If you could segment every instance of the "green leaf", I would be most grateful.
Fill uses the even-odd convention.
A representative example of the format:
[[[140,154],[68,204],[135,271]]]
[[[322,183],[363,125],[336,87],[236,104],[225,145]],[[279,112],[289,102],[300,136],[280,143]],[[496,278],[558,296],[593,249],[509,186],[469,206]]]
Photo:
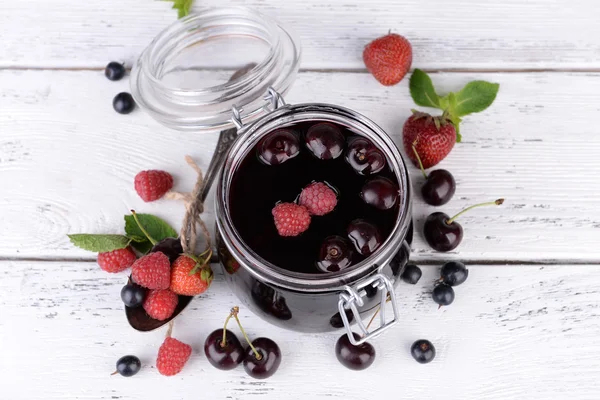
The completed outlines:
[[[85,250],[101,253],[104,252],[109,252],[118,249],[126,248],[132,240],[123,235],[113,235],[91,234],[74,234],[72,235],[67,235],[72,243],[76,246]]]
[[[174,3],[172,8],[178,10],[178,18],[182,18],[188,15],[189,15],[194,0],[163,0],[166,1],[173,1],[173,4]]]
[[[435,90],[431,78],[423,71],[419,69],[415,69],[410,79],[409,86],[411,95],[415,103],[418,105],[426,107],[438,108],[443,109],[440,104],[440,99]]]
[[[459,117],[473,113],[481,112],[490,106],[495,99],[499,89],[499,84],[482,81],[473,81],[468,83],[465,87],[455,94],[456,98],[456,104],[450,111],[452,115]]]
[[[158,242],[168,237],[177,238],[178,236],[177,232],[167,223],[163,220],[155,216],[148,214],[137,214],[138,219],[144,228],[152,238]],[[130,244],[143,254],[147,253],[153,246],[150,240],[145,235],[139,227],[134,219],[133,215],[127,215],[124,217],[125,221],[125,231],[128,237],[134,241]]]

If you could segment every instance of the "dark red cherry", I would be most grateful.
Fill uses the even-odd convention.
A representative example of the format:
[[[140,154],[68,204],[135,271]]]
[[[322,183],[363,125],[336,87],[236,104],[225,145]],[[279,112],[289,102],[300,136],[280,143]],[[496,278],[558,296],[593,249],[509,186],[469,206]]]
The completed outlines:
[[[463,236],[463,231],[462,227],[459,223],[454,221],[448,224],[450,218],[447,214],[440,212],[436,212],[429,215],[426,220],[424,226],[424,236],[429,245],[435,250],[442,252],[450,251],[456,248],[462,240]]]
[[[252,344],[261,356],[258,360],[253,350],[249,346],[246,350],[246,354],[244,360],[243,359],[244,368],[250,376],[256,379],[265,379],[273,375],[277,370],[281,362],[281,352],[279,346],[272,340],[264,337],[255,339]]]
[[[311,126],[306,133],[306,144],[310,151],[318,158],[324,160],[335,159],[341,155],[345,144],[345,140],[339,128],[333,124],[325,122],[321,122]]]
[[[226,332],[225,343],[223,346],[223,329],[217,329],[210,334],[206,339],[204,345],[204,351],[208,360],[215,368],[223,370],[229,370],[238,366],[244,358],[245,352],[240,342],[234,333],[227,330]]]
[[[422,196],[425,202],[430,205],[437,206],[446,204],[454,195],[456,188],[455,180],[450,172],[444,169],[440,169],[432,171],[428,174],[425,182],[421,189]]]
[[[356,346],[351,343],[346,333],[344,335],[340,337],[336,343],[335,348],[336,357],[341,364],[352,370],[363,370],[369,367],[374,361],[376,353],[374,348],[370,343],[366,342],[360,345]],[[359,341],[360,337],[357,333],[353,333],[354,338]]]
[[[399,196],[399,190],[396,184],[390,180],[384,177],[376,177],[369,180],[364,184],[360,193],[361,198],[368,204],[382,210],[387,210],[393,207],[397,203]]]
[[[263,138],[258,145],[258,156],[261,161],[268,165],[278,165],[298,155],[300,150],[298,136],[294,131],[287,129],[278,129]]]
[[[353,254],[353,250],[347,240],[339,236],[331,236],[326,238],[320,248],[319,259],[317,262],[317,268],[322,272],[336,272],[345,269],[351,265]]]
[[[349,225],[347,231],[349,239],[354,245],[357,251],[362,255],[367,256],[373,253],[382,243],[380,231],[373,224],[361,219],[355,219]]]
[[[183,250],[180,238],[165,238],[159,242],[151,248],[150,252],[161,252],[165,254],[169,259],[172,264],[179,256],[183,254]]]
[[[368,140],[362,137],[355,137],[350,138],[348,144],[348,148],[346,156],[347,161],[358,174],[365,175],[370,175],[380,172],[385,166],[385,156],[377,147]]]

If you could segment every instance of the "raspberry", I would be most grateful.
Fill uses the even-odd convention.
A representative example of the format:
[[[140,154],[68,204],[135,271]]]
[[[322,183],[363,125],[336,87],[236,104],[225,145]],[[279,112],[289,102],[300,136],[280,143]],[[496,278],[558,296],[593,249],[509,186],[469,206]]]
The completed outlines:
[[[155,170],[146,170],[138,173],[135,177],[134,183],[135,189],[139,196],[146,202],[150,202],[159,199],[173,187],[173,179],[171,175],[165,171]]]
[[[203,266],[199,265],[198,261],[186,255],[182,255],[176,259],[172,266],[170,290],[181,295],[193,296],[198,295],[206,291],[210,285],[213,279],[213,273],[209,265]]]
[[[167,337],[159,349],[156,365],[160,374],[167,376],[172,376],[178,374],[183,368],[191,355],[192,347],[171,337]]]
[[[143,304],[143,308],[150,317],[157,320],[162,321],[170,317],[173,313],[178,303],[178,296],[170,290],[164,289],[162,290],[153,290],[149,292]]]
[[[324,183],[320,182],[314,182],[303,189],[300,195],[299,201],[300,205],[305,206],[312,215],[322,216],[332,211],[335,207],[337,203],[337,197],[335,192],[328,186]]]
[[[99,253],[98,256],[97,261],[102,270],[111,273],[115,273],[120,272],[126,269],[132,265],[136,260],[136,256],[134,252],[128,247],[127,248],[119,249],[108,252]]]
[[[132,268],[132,277],[134,282],[149,289],[168,289],[170,285],[170,263],[168,257],[161,252],[154,252],[140,258],[133,263]]]
[[[273,208],[272,213],[274,217],[274,222],[280,236],[296,236],[307,230],[310,224],[311,218],[307,208],[293,203],[279,203]]]

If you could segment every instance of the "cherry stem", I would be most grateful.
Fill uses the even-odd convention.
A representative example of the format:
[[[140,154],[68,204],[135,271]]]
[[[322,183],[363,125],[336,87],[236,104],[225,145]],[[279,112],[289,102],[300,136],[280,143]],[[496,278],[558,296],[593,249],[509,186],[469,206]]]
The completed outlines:
[[[238,317],[239,307],[238,308],[237,306],[232,308],[232,315],[235,319],[242,333],[250,348],[251,348],[255,355],[256,360],[260,361],[263,357],[262,356],[256,349],[252,344],[248,336],[243,328],[241,323]]]
[[[381,307],[380,305],[373,315],[370,320],[368,324],[367,325],[366,329],[368,330],[376,317],[379,313],[381,309]],[[386,299],[386,303],[391,301],[391,298],[388,294],[388,296]]]
[[[502,205],[504,201],[504,199],[498,199],[492,202],[487,202],[474,205],[471,206],[464,209],[454,216],[446,221],[448,225],[454,222],[454,220],[458,218],[458,217],[472,209],[479,207],[486,206]]]
[[[423,166],[421,159],[416,149],[415,145],[416,141],[412,143],[412,148],[415,155],[419,164],[420,169],[422,172],[425,179],[429,178],[428,177]]]
[[[226,319],[224,324],[223,331],[222,339],[220,344],[221,348],[224,348],[226,345],[226,330],[228,323],[233,316],[236,309],[238,310],[240,310],[235,307],[233,308],[232,308],[230,313]]]
[[[112,376],[118,374],[118,370],[114,371],[114,372],[110,374]]]
[[[133,210],[131,210],[131,212],[136,223],[140,229],[151,243],[152,245],[156,245],[157,241],[152,238],[142,225],[139,220],[135,211]]]

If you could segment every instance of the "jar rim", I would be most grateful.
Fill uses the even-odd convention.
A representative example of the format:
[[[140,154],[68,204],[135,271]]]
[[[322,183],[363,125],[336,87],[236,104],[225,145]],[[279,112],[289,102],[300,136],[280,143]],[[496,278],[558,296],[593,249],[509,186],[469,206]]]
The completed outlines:
[[[250,126],[244,127],[230,150],[218,182],[215,205],[217,228],[226,247],[243,267],[258,279],[282,287],[297,291],[316,292],[341,290],[345,286],[384,267],[395,254],[407,234],[411,220],[412,200],[412,189],[406,165],[398,149],[390,137],[377,125],[365,116],[347,108],[328,104],[311,103],[284,106],[267,115]],[[283,124],[300,121],[301,120],[322,120],[342,123],[357,128],[384,151],[392,169],[396,175],[401,193],[399,211],[393,230],[379,248],[371,255],[347,270],[337,272],[308,274],[290,271],[272,264],[255,253],[242,239],[235,228],[229,210],[229,191],[232,179],[240,163],[259,140],[267,134]]]
[[[270,85],[280,93],[285,93],[294,81],[299,65],[301,51],[295,35],[276,20],[253,9],[241,6],[204,8],[197,13],[180,19],[161,31],[145,49],[132,67],[130,83],[132,94],[138,105],[160,123],[176,130],[191,131],[212,131],[234,127],[230,112],[234,106],[242,111],[241,116],[246,121],[254,120],[264,113],[264,103],[262,96]],[[267,49],[263,59],[248,64],[236,70],[231,70],[226,67],[207,68],[206,71],[226,74],[229,70],[234,75],[227,81],[192,88],[180,87],[162,81],[166,60],[173,60],[190,49],[230,37],[260,43]],[[227,59],[235,60],[237,55],[226,52],[221,55]],[[181,68],[193,70],[188,64]]]

